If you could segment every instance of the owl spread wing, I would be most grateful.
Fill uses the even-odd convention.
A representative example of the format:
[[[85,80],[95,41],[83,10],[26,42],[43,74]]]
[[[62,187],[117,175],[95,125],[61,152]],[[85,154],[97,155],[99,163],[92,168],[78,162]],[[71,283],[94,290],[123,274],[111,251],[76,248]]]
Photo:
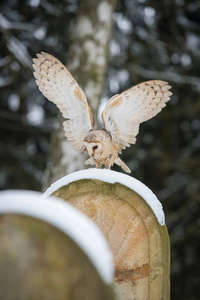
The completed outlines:
[[[105,127],[111,134],[113,141],[119,145],[119,151],[128,147],[136,142],[136,137],[139,131],[139,127],[140,123],[148,120],[158,114],[166,105],[165,103],[170,99],[169,97],[172,93],[168,90],[172,87],[170,87],[167,82],[157,80],[150,81],[144,82],[129,89],[118,95],[113,96],[108,102],[105,108],[102,113],[102,117]]]
[[[78,84],[64,65],[58,60],[54,57],[49,54],[42,52],[41,54],[37,54],[37,58],[33,60],[34,75],[39,89],[47,99],[55,103],[61,112],[64,118],[68,119],[63,123],[66,137],[71,143],[75,150],[84,150],[84,144],[83,142],[84,138],[89,131],[89,130],[93,128],[93,120],[91,110],[87,102],[86,96]]]

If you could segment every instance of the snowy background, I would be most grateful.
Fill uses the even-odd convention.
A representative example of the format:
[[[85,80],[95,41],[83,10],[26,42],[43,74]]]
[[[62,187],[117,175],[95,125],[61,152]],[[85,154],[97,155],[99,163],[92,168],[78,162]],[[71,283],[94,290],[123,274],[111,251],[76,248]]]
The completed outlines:
[[[132,170],[132,175],[150,188],[162,203],[171,240],[171,280],[172,300],[199,300],[200,288],[200,262],[199,255],[200,233],[200,204],[199,200],[200,188],[200,82],[199,78],[200,52],[200,9],[199,2],[194,0],[167,0],[163,1],[143,0],[120,0],[113,16],[114,29],[111,41],[109,67],[105,77],[106,83],[101,103],[101,108],[111,96],[145,80],[156,79],[168,80],[172,88],[173,96],[165,109],[158,116],[142,125],[135,145],[125,151],[122,158]],[[54,120],[57,113],[56,107],[45,99],[37,88],[32,74],[31,59],[37,52],[44,51],[49,52],[68,65],[70,40],[73,35],[73,24],[79,10],[79,2],[75,0],[58,1],[48,0],[2,0],[0,4],[0,43],[1,47],[0,56],[0,178],[0,189],[28,189],[41,191],[44,172],[48,162],[51,134],[56,126]]]

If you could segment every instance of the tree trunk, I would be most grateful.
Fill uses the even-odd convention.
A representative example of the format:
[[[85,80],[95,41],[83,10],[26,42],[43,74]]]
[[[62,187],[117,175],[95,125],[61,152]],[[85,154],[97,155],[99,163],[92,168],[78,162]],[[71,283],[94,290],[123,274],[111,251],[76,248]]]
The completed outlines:
[[[97,123],[97,117],[99,104],[103,93],[105,74],[107,69],[109,53],[109,46],[112,30],[112,16],[117,0],[106,0],[102,1],[96,0],[87,0],[82,2],[73,28],[71,31],[71,44],[70,46],[67,67],[78,82],[86,95],[94,117]],[[59,115],[57,120],[58,124],[57,130],[53,133],[51,147],[50,159],[46,171],[44,186],[48,186],[53,182],[64,175],[86,167],[84,163],[86,158],[85,155],[75,151],[66,139],[63,128],[63,118]]]

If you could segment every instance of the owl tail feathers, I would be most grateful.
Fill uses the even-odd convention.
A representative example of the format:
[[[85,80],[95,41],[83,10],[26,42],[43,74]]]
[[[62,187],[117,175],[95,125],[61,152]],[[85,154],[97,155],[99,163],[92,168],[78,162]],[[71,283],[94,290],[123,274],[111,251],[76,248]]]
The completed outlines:
[[[118,157],[119,158],[115,159],[114,163],[121,167],[125,172],[130,173],[131,173],[131,171],[125,163]]]

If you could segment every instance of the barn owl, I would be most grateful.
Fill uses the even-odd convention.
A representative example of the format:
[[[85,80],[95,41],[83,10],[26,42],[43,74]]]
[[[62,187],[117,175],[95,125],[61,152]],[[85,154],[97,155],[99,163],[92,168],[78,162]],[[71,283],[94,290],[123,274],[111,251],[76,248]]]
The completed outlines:
[[[39,89],[47,99],[55,103],[61,112],[65,120],[63,124],[66,137],[76,151],[87,151],[90,157],[85,163],[101,168],[103,165],[110,170],[114,163],[121,167],[127,173],[131,172],[127,165],[120,159],[118,155],[124,149],[135,143],[139,128],[140,123],[148,120],[158,114],[166,105],[165,103],[170,99],[171,92],[169,91],[170,87],[167,82],[159,80],[153,80],[141,83],[119,94],[115,95],[109,100],[102,113],[102,117],[105,128],[96,130],[94,128],[92,113],[84,93],[69,71],[61,62],[51,55],[43,52],[37,54],[37,58],[33,59],[34,76]]]

